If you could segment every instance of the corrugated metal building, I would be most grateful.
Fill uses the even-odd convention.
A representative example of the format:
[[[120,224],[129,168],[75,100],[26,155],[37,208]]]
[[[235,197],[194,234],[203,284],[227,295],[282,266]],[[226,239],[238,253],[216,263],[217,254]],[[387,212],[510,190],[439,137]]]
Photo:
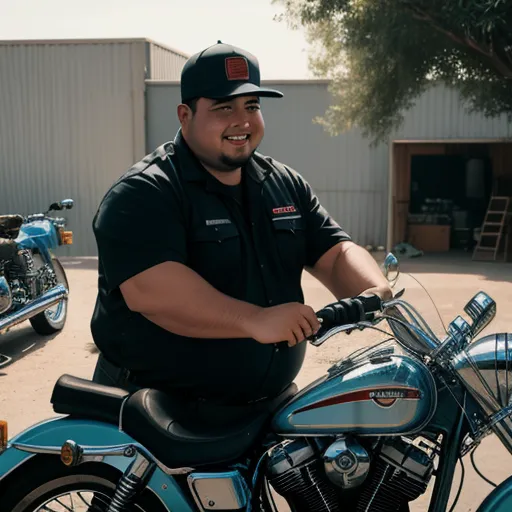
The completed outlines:
[[[0,213],[27,213],[43,209],[49,202],[65,197],[74,197],[77,206],[69,215],[76,242],[67,252],[72,255],[96,255],[96,249],[90,223],[100,200],[113,181],[136,161],[162,143],[173,138],[179,126],[175,109],[179,101],[179,74],[188,56],[145,39],[125,40],[0,42]],[[260,150],[296,169],[309,181],[326,207],[360,244],[390,245],[407,238],[411,182],[411,162],[418,155],[442,155],[475,152],[490,158],[497,172],[506,175],[512,156],[511,146],[498,143],[512,138],[512,128],[504,116],[494,119],[467,113],[456,92],[439,85],[428,91],[405,116],[404,125],[390,137],[389,143],[372,148],[356,129],[336,137],[330,136],[312,119],[324,113],[332,101],[326,80],[265,82],[284,91],[284,99],[263,99],[266,134]]]
[[[326,81],[295,81],[265,82],[265,85],[281,90],[284,94],[283,99],[262,99],[262,111],[266,126],[265,137],[259,150],[294,168],[310,182],[324,205],[350,232],[356,240],[365,243],[385,243],[387,200],[387,151],[384,146],[372,150],[356,131],[334,138],[329,136],[321,126],[313,123],[312,119],[321,114],[327,109],[331,100]],[[176,113],[176,106],[179,102],[179,84],[160,81],[147,81],[147,150],[173,138],[179,126]]]
[[[76,207],[66,214],[75,233],[75,242],[71,248],[62,248],[60,252],[75,255],[95,255],[96,247],[91,228],[91,221],[101,198],[112,182],[127,168],[145,154],[145,80],[149,78],[177,80],[187,58],[185,54],[145,39],[122,40],[18,41],[0,41],[0,213],[31,213],[44,210],[52,201],[70,197],[76,200]]]
[[[492,143],[493,159],[502,161],[497,166],[498,170],[509,163],[512,171],[512,161],[503,156],[503,146],[496,142],[512,138],[512,127],[505,116],[489,120],[480,114],[469,114],[455,91],[443,86],[434,87],[424,94],[410,111],[406,112],[404,124],[390,138],[389,143],[373,147],[356,129],[336,137],[329,136],[321,126],[313,123],[313,118],[323,114],[332,102],[327,81],[314,81],[297,81],[265,82],[267,86],[278,88],[285,94],[283,99],[263,99],[262,110],[266,124],[266,136],[259,150],[293,167],[309,181],[328,210],[348,231],[359,244],[390,247],[406,238],[407,215],[409,210],[410,159],[413,154],[448,154],[456,149],[467,151],[460,143]],[[176,107],[179,101],[179,86],[178,82],[147,81],[147,151],[173,137],[178,127]],[[401,154],[407,152],[405,164],[399,167]]]

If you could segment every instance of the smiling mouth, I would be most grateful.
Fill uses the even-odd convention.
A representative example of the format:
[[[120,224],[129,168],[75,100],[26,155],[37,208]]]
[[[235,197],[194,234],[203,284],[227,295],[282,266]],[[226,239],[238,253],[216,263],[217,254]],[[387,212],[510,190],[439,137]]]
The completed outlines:
[[[247,141],[249,140],[250,136],[249,134],[245,134],[243,135],[229,136],[225,137],[225,139],[233,143],[238,144],[242,144]]]

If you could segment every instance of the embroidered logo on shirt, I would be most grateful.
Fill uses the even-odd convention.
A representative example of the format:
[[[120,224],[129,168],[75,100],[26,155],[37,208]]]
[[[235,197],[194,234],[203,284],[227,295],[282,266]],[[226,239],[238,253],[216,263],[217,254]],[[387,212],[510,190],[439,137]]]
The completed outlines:
[[[297,211],[296,210],[295,206],[291,205],[292,206],[289,206],[273,208],[272,212],[276,215],[280,214],[289,213],[294,213]]]
[[[214,225],[231,224],[231,220],[229,219],[213,219],[211,220],[206,220],[206,225],[211,226],[209,225]]]

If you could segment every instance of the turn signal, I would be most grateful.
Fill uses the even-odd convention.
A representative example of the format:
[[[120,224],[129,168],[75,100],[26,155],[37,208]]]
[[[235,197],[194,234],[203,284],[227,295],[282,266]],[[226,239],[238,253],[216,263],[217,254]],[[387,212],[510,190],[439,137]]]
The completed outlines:
[[[81,448],[73,441],[68,440],[62,445],[60,454],[60,458],[63,464],[67,466],[74,466],[80,463],[81,455]]]
[[[8,439],[8,425],[6,421],[0,421],[0,453],[4,451],[7,447]]]
[[[71,231],[66,231],[62,230],[60,233],[60,234],[62,245],[69,245],[73,244],[73,232]]]

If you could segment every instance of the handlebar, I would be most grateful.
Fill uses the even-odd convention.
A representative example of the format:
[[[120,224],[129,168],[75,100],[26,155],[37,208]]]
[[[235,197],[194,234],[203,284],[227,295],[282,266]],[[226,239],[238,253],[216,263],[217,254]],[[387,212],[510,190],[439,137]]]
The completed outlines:
[[[329,331],[336,328],[354,324],[365,320],[369,321],[374,318],[373,312],[382,311],[382,299],[376,295],[370,296],[360,296],[350,299],[344,299],[328,305],[323,308],[316,313],[317,318],[321,321],[321,326],[319,330],[310,340],[312,344],[317,346],[323,342],[322,339]]]

